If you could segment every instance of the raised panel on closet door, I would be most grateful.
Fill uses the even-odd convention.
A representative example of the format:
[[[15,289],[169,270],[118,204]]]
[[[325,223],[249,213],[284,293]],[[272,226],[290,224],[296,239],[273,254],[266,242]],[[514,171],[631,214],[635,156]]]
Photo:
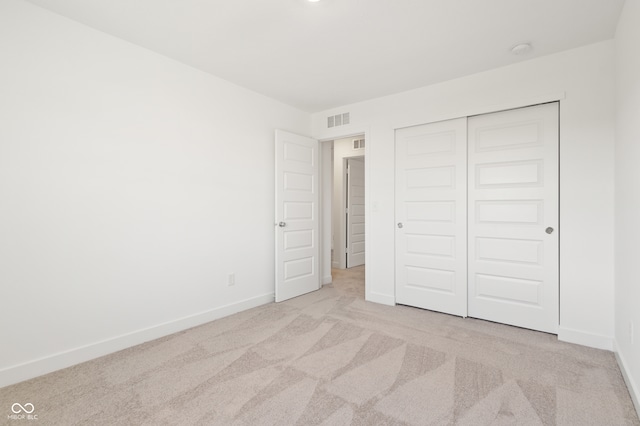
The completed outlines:
[[[466,245],[466,118],[462,118],[397,130],[396,137],[396,303],[404,304],[466,317],[467,300]]]
[[[558,154],[559,142],[558,103],[547,104],[468,118],[468,238],[469,316],[557,334],[559,322],[559,296],[558,223],[559,217],[558,178]]]

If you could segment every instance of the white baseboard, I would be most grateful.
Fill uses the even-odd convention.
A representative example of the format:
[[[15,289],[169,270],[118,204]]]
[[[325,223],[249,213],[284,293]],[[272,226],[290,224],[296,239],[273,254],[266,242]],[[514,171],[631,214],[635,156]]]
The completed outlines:
[[[630,395],[635,407],[637,415],[640,417],[640,384],[636,383],[633,378],[629,373],[630,370],[626,361],[624,357],[620,352],[616,341],[614,339],[614,350],[615,356],[628,389]]]
[[[0,388],[62,369],[140,344],[203,324],[242,311],[266,304],[274,301],[274,294],[270,293],[230,304],[157,325],[90,344],[6,368],[0,370]]]
[[[395,306],[395,296],[383,294],[370,291],[372,292],[367,292],[365,297],[366,301],[368,301],[385,305]]]
[[[337,269],[341,268],[340,267],[340,263],[336,261],[332,262],[332,268]]]
[[[322,282],[323,285],[331,284],[332,282],[332,275],[326,275],[328,276],[323,277]]]
[[[590,347],[598,349],[613,351],[614,347],[612,337],[590,333],[564,327],[559,327],[558,332],[558,340]]]

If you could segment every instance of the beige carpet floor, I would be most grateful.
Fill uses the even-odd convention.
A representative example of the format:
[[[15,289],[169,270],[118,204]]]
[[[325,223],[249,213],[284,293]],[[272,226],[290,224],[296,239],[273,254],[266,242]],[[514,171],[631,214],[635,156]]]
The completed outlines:
[[[81,425],[107,424],[140,425],[550,425],[640,425],[612,353],[559,342],[555,336],[472,319],[465,319],[402,306],[391,307],[364,302],[363,267],[345,271],[334,271],[335,283],[321,290],[280,304],[267,305],[0,390],[0,424]],[[39,420],[31,422],[8,419],[11,404],[16,401],[33,403]]]

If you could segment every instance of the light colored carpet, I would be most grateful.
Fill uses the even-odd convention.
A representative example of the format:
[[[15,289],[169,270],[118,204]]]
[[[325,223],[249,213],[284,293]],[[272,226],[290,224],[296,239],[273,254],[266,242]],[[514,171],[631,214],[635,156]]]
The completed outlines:
[[[267,305],[0,390],[0,424],[25,424],[6,417],[15,401],[32,402],[36,408],[39,425],[107,424],[140,425],[483,425],[640,425],[612,353],[559,342],[555,336],[472,319],[464,319],[403,306],[391,307],[365,302],[363,285],[364,267],[346,271],[334,271],[335,283],[316,292],[283,303]]]

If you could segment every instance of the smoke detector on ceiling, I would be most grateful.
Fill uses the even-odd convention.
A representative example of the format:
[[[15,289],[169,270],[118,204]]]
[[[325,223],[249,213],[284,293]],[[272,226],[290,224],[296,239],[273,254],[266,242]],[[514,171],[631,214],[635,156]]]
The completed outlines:
[[[531,44],[529,43],[520,43],[511,48],[512,55],[513,54],[517,56],[524,55],[530,53],[533,49]]]

